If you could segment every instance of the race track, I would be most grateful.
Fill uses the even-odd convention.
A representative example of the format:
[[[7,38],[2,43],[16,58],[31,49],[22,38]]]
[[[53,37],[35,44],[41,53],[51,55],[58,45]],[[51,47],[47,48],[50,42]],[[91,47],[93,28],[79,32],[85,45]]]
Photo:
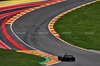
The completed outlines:
[[[66,1],[52,5],[41,8],[28,13],[24,15],[19,18],[13,23],[11,24],[13,25],[6,25],[7,30],[8,32],[13,38],[15,40],[20,44],[26,48],[30,50],[33,50],[35,48],[47,53],[58,56],[58,55],[62,55],[66,53],[74,55],[76,57],[76,61],[74,62],[61,62],[57,64],[51,66],[100,66],[100,54],[98,54],[87,51],[74,47],[71,46],[66,44],[59,40],[55,37],[49,32],[48,25],[52,19],[58,15],[59,14],[63,12],[73,8],[89,2],[93,1],[95,0],[68,0]],[[24,45],[26,44],[30,45],[28,46]],[[17,48],[14,50],[18,50],[18,48]],[[13,30],[14,32],[14,33],[12,32]],[[18,39],[20,38],[21,40]]]

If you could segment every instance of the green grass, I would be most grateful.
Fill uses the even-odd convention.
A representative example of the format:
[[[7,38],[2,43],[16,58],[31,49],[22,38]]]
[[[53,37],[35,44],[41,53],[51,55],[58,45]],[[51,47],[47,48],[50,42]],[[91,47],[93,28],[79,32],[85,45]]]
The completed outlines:
[[[91,49],[100,50],[100,1],[98,2],[97,2],[93,4],[80,8],[65,15],[59,19],[57,21],[54,26],[55,31],[61,36],[59,37],[66,41],[74,45],[89,49]]]
[[[43,66],[38,63],[46,60],[45,59],[38,56],[32,55],[30,54],[20,53],[13,50],[10,50],[0,49],[0,66]]]

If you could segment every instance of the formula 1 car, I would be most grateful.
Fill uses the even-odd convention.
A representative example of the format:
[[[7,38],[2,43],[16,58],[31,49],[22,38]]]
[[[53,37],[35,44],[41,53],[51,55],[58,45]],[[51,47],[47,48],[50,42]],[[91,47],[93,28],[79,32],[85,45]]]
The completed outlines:
[[[58,60],[63,61],[75,61],[75,57],[72,55],[67,55],[67,53],[63,56],[58,56]]]

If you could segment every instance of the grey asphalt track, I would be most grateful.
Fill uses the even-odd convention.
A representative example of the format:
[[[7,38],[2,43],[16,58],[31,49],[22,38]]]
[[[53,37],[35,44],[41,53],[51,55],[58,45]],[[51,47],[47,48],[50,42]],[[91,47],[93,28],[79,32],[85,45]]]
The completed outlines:
[[[62,62],[51,66],[100,66],[100,54],[93,53],[88,51],[82,50],[78,48],[73,47],[66,44],[61,41],[60,41],[51,34],[48,29],[48,25],[53,18],[59,14],[65,11],[75,7],[89,2],[93,1],[95,0],[68,0],[64,2],[63,2],[53,5],[38,9],[34,11],[28,13],[24,15],[18,19],[13,23],[12,28],[14,31],[19,37],[20,38],[26,43],[33,47],[50,54],[58,56],[58,55],[62,55],[66,53],[68,53],[74,55],[76,57],[76,61],[74,62]],[[21,41],[16,38],[9,29],[7,29],[11,36],[18,42],[22,45],[26,47],[28,49],[33,49],[31,48],[26,46],[22,43],[20,43]],[[8,27],[8,25],[5,26]]]

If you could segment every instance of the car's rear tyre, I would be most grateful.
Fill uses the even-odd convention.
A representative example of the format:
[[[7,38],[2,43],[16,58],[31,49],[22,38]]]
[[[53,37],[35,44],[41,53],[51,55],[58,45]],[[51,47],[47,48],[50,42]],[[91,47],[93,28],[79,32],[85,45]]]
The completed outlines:
[[[61,60],[63,58],[60,56],[58,56],[58,60]]]
[[[72,58],[72,61],[75,61],[75,58]]]

